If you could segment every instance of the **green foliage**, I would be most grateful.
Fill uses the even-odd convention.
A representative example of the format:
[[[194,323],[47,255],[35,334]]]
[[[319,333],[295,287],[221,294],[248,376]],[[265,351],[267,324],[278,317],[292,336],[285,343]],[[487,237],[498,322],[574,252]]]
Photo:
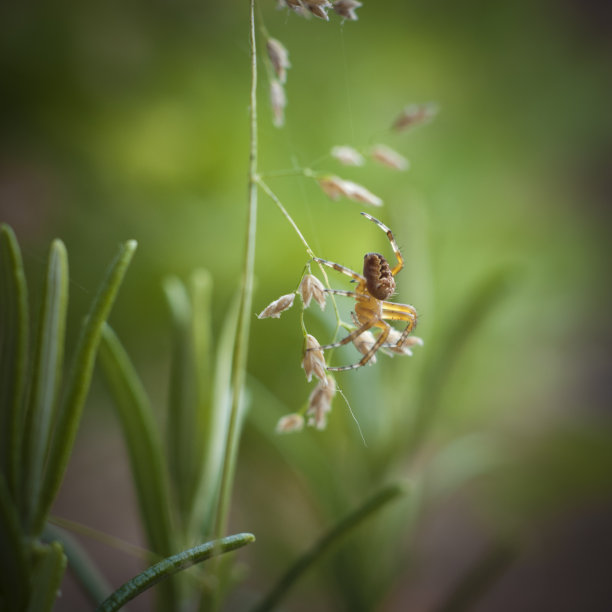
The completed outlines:
[[[460,506],[490,545],[442,599],[441,609],[469,609],[547,523],[611,498],[612,449],[605,370],[609,328],[607,159],[610,126],[609,49],[593,10],[551,11],[547,2],[517,2],[487,12],[475,4],[436,6],[395,0],[363,3],[357,23],[302,18],[262,1],[257,60],[264,60],[267,30],[290,50],[285,131],[272,128],[264,77],[247,105],[246,14],[230,3],[137,4],[73,2],[27,13],[15,2],[3,11],[0,60],[5,84],[0,192],[15,195],[0,202],[0,216],[18,228],[24,252],[35,254],[56,234],[70,246],[71,278],[88,279],[101,265],[102,245],[119,241],[127,229],[143,247],[111,329],[105,321],[131,247],[126,244],[85,324],[69,369],[64,364],[64,346],[71,346],[75,327],[67,317],[68,269],[64,243],[53,241],[37,309],[32,309],[16,236],[3,225],[0,250],[0,609],[48,609],[52,605],[66,558],[97,604],[110,593],[85,554],[46,522],[74,443],[98,343],[102,367],[128,452],[150,564],[161,561],[156,578],[172,574],[174,552],[203,540],[225,536],[228,525],[246,522],[259,544],[248,549],[251,583],[242,595],[264,602],[276,597],[278,576],[291,575],[289,596],[309,608],[341,606],[360,612],[400,599],[427,570],[416,544],[427,538],[428,523]],[[300,366],[302,334],[294,309],[278,321],[254,321],[254,314],[273,297],[293,290],[313,252],[358,270],[364,252],[389,248],[361,222],[355,202],[328,202],[313,178],[329,171],[366,184],[385,200],[380,216],[394,230],[407,264],[397,280],[398,301],[414,303],[425,345],[412,359],[380,355],[377,365],[341,375],[327,431],[279,437],[273,430],[281,415],[306,410],[308,391]],[[159,609],[171,609],[194,597],[218,608],[239,569],[229,557],[164,581],[157,587]],[[370,167],[339,169],[327,153],[333,145],[373,143],[383,138],[412,160],[410,175],[383,175]],[[381,484],[410,478],[412,491],[340,543],[320,533],[335,534]],[[400,107],[421,99],[440,103],[440,120],[423,130],[394,135],[387,130]],[[260,151],[251,150],[250,187],[264,192],[259,212],[244,220],[244,182],[254,109],[259,110]],[[322,343],[338,332],[330,306],[307,314]],[[166,315],[158,280],[176,273],[163,284],[172,320],[171,361],[163,352]],[[87,312],[87,290],[70,292],[73,312]],[[149,379],[170,367],[168,390]],[[312,554],[322,542],[338,544],[324,555]],[[207,266],[183,283],[195,261]],[[101,390],[91,409],[109,400]]]
[[[227,553],[247,545],[255,540],[253,534],[243,533],[212,541],[189,549],[166,559],[152,566],[126,583],[118,589],[97,608],[97,612],[113,612],[119,609],[129,601],[153,585],[176,573],[217,555]]]
[[[133,240],[122,246],[113,262],[84,322],[71,373],[61,397],[63,353],[68,295],[68,268],[66,251],[61,241],[54,241],[51,247],[40,312],[36,347],[31,362],[27,355],[28,305],[25,278],[20,250],[12,229],[3,223],[0,234],[2,256],[0,293],[5,308],[0,333],[3,354],[0,369],[5,384],[0,409],[4,435],[2,468],[0,472],[0,527],[3,537],[0,584],[0,604],[10,610],[51,610],[67,563],[61,545],[56,542],[44,543],[39,539],[51,506],[63,477],[73,444],[90,381],[101,332],[136,246]]]
[[[193,273],[189,291],[178,278],[167,279],[165,287],[174,325],[174,344],[170,390],[166,420],[167,439],[165,447],[143,385],[115,333],[107,326],[104,331],[100,357],[106,380],[112,393],[129,454],[143,523],[150,548],[156,558],[169,556],[176,547],[212,535],[218,515],[220,478],[226,446],[229,377],[236,316],[235,308],[229,310],[226,324],[219,337],[215,360],[211,360],[212,340],[209,325],[211,278],[204,270]],[[175,590],[162,595],[167,609],[173,609],[181,596]]]
[[[313,566],[318,563],[327,552],[331,548],[368,518],[376,513],[388,503],[406,492],[406,485],[393,484],[377,492],[356,508],[349,514],[341,519],[315,542],[312,547],[301,556],[291,565],[264,599],[254,608],[254,612],[264,612],[275,609],[278,603],[297,580]]]

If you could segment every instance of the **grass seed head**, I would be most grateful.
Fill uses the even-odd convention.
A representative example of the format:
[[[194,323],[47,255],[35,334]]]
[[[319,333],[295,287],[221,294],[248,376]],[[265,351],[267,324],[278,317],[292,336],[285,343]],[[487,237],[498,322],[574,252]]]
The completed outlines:
[[[331,155],[341,163],[347,166],[360,166],[364,165],[365,161],[364,157],[354,148],[347,146],[334,146],[331,151]]]
[[[306,10],[302,4],[301,0],[278,0],[278,7],[279,9],[287,7],[304,16],[306,14]]]
[[[356,21],[358,18],[355,12],[356,9],[362,6],[362,3],[355,0],[336,0],[333,4],[333,8],[336,13],[345,19],[350,20]]]
[[[291,413],[280,418],[276,426],[276,433],[282,434],[294,432],[302,430],[304,425],[304,417],[297,413]]]
[[[402,332],[392,327],[386,342],[392,346],[385,346],[384,350],[388,355],[396,354],[409,356],[413,355],[411,347],[416,346],[423,346],[424,342],[420,337],[414,336],[409,336],[404,339],[400,345],[396,344],[401,340]]]
[[[374,334],[370,331],[366,330],[353,340],[353,344],[361,354],[365,355],[371,350],[374,345],[376,341]],[[376,363],[376,355],[373,355],[370,360],[370,364]]]
[[[308,417],[308,425],[315,427],[320,430],[325,429],[327,422],[327,414],[330,413],[332,400],[336,392],[335,380],[328,376],[325,380],[321,380],[310,395],[308,407],[306,413]]]
[[[384,165],[392,169],[403,171],[409,169],[409,161],[396,151],[387,146],[379,143],[372,148],[371,153],[372,158]]]
[[[312,297],[317,302],[322,310],[324,310],[326,302],[324,289],[324,286],[318,278],[311,274],[306,274],[300,283],[299,290],[305,308],[309,307]]]
[[[326,21],[329,21],[329,17],[327,11],[333,6],[329,0],[303,0],[303,5],[314,15]]]
[[[319,343],[314,336],[307,334],[306,339],[306,348],[302,362],[302,366],[305,372],[308,382],[310,382],[313,374],[317,378],[323,382],[326,378],[326,369],[324,356]]]
[[[428,122],[437,114],[438,110],[436,105],[431,103],[425,104],[413,104],[405,107],[395,121],[392,127],[397,131],[401,131],[406,130],[414,126]]]
[[[282,127],[284,124],[284,110],[287,104],[287,102],[284,88],[280,81],[273,79],[270,83],[270,98],[273,115],[273,123],[275,127]]]
[[[281,313],[290,308],[293,304],[295,297],[295,293],[291,293],[282,296],[268,305],[258,316],[258,319],[269,318],[280,318]]]
[[[267,52],[277,77],[280,83],[283,84],[286,82],[286,70],[290,68],[289,55],[287,50],[281,42],[273,38],[269,38],[267,41]]]
[[[372,193],[364,187],[356,183],[334,176],[326,176],[318,179],[319,184],[325,193],[333,200],[337,200],[344,196],[354,201],[369,204],[375,206],[382,206],[383,202],[382,199]]]

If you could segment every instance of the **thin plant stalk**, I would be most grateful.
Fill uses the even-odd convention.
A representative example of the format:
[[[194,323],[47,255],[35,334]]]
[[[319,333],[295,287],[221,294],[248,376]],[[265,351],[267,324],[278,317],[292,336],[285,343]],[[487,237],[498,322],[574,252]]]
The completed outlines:
[[[264,192],[276,205],[295,231],[306,249],[307,254],[314,260],[316,256],[306,239],[293,219],[278,197],[271,189],[261,178],[261,176],[256,176],[257,183]],[[337,336],[339,330],[341,326],[341,318],[334,295],[330,294],[329,296],[331,300],[337,323],[334,335],[334,341]],[[318,262],[317,263],[328,288],[331,288],[328,276],[324,266]],[[305,338],[307,333],[303,319],[303,310],[301,320],[303,333]]]
[[[3,366],[0,370],[0,474],[4,474],[11,496],[16,499],[21,467],[20,452],[23,429],[23,416],[22,403],[25,397],[27,364],[27,353],[29,333],[28,295],[21,253],[15,234],[9,226],[3,223],[0,227],[0,289],[3,299],[0,309],[0,362]]]
[[[253,288],[256,232],[257,214],[257,166],[258,162],[257,117],[257,67],[255,21],[255,0],[250,0],[250,49],[251,71],[250,106],[250,150],[248,184],[247,227],[246,246],[241,289],[237,331],[234,353],[231,387],[232,391],[230,412],[220,489],[219,505],[215,533],[218,537],[222,537],[226,531],[230,504],[236,452],[235,446],[239,442],[237,432],[240,420],[240,410],[246,373]]]

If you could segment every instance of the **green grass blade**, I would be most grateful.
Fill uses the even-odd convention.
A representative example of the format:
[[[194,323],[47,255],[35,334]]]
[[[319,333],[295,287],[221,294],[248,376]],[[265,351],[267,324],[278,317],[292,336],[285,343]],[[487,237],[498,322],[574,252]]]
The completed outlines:
[[[19,514],[11,496],[4,476],[0,473],[0,610],[23,610],[27,601],[29,586],[29,571],[24,541],[21,530]]]
[[[28,322],[28,301],[27,288],[20,249],[13,230],[6,223],[0,226],[0,467],[0,473],[4,474],[8,488],[16,500],[20,469],[22,431],[24,420],[23,406],[27,371],[27,354],[29,327]]]
[[[32,595],[26,612],[50,612],[54,605],[58,595],[61,583],[65,570],[67,561],[60,542],[52,542],[51,544],[43,546],[35,552],[35,560]]]
[[[42,300],[36,350],[31,378],[31,386],[23,449],[23,464],[24,468],[23,487],[24,504],[28,523],[33,519],[42,487],[45,461],[50,444],[60,388],[63,362],[67,305],[68,301],[68,261],[65,247],[61,241],[55,240],[51,247]]]
[[[255,537],[248,533],[241,533],[199,545],[163,560],[152,566],[123,585],[109,597],[97,608],[97,612],[113,612],[123,607],[126,603],[157,583],[176,573],[215,556],[238,549],[254,541]]]
[[[211,322],[212,276],[207,270],[199,269],[192,274],[190,282],[192,301],[192,328],[198,399],[198,417],[202,424],[201,430],[206,428],[210,406],[211,388],[210,390],[211,369],[212,326]]]
[[[301,577],[327,553],[329,549],[356,528],[364,521],[378,512],[390,502],[407,492],[406,486],[402,484],[394,484],[387,486],[370,497],[361,505],[342,519],[328,531],[304,554],[292,565],[288,569],[269,593],[253,610],[253,612],[263,612],[274,609],[295,582]]]
[[[105,378],[114,398],[114,403],[122,428],[129,455],[142,518],[149,546],[158,556],[168,556],[174,550],[171,517],[169,509],[169,486],[162,445],[148,397],[138,376],[126,352],[112,329],[106,324],[103,329],[99,353],[100,362]]]
[[[515,548],[501,542],[495,542],[489,546],[481,557],[467,572],[447,596],[445,601],[437,607],[438,612],[468,612],[475,609],[479,601],[496,583],[517,559],[519,551]]]
[[[476,287],[463,307],[459,308],[450,328],[444,333],[445,341],[442,350],[429,356],[428,366],[425,370],[419,407],[409,440],[402,443],[414,452],[426,435],[436,418],[439,404],[440,395],[444,387],[444,383],[467,343],[487,316],[507,294],[514,278],[514,269],[501,269],[493,272]]]
[[[34,524],[34,534],[40,531],[61,483],[72,449],[92,373],[103,324],[108,316],[130,261],[136,248],[136,242],[132,240],[122,245],[92,305],[81,332],[69,381],[65,400],[61,405],[48,460],[42,494],[37,509],[36,520]]]
[[[190,513],[193,499],[200,454],[200,442],[197,438],[197,407],[197,378],[195,369],[194,348],[192,333],[192,305],[187,289],[177,277],[171,277],[165,281],[164,288],[172,316],[174,343],[170,380],[168,415],[166,427],[169,469],[176,496],[180,519],[183,527]]]
[[[82,546],[66,531],[47,522],[43,534],[43,540],[48,541],[57,541],[61,544],[68,561],[69,570],[76,578],[93,605],[99,605],[112,591],[112,587],[102,575]]]
[[[198,487],[194,502],[189,533],[194,537],[213,533],[213,525],[216,519],[220,481],[225,453],[225,448],[231,403],[230,388],[232,362],[238,312],[238,302],[236,298],[227,312],[219,338],[216,352],[214,378],[211,393],[212,398],[209,419],[202,440],[205,454]]]

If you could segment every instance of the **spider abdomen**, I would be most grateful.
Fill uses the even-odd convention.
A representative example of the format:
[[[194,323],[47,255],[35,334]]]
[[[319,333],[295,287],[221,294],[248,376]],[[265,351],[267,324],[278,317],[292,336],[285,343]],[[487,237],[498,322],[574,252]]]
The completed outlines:
[[[384,300],[391,296],[395,290],[396,284],[388,262],[381,254],[375,253],[369,253],[364,256],[363,276],[366,278],[366,286],[369,293],[377,299]]]

